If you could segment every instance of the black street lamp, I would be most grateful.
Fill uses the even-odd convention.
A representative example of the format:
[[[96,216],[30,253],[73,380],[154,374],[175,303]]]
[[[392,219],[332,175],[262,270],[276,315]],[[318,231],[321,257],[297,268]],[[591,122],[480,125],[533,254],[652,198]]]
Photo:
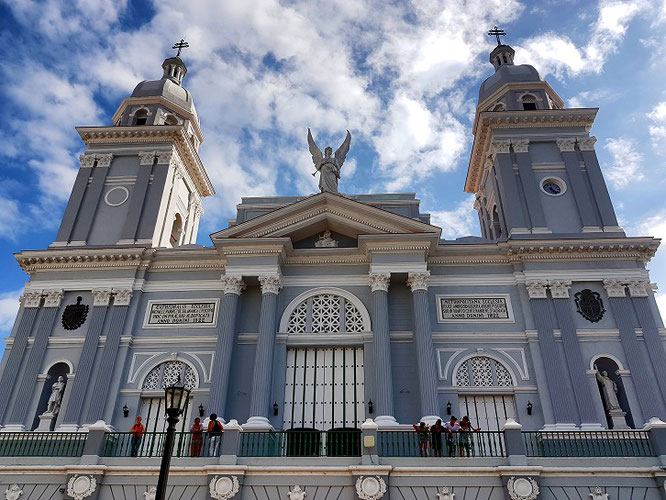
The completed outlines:
[[[155,500],[165,500],[166,496],[166,488],[168,477],[174,440],[175,427],[186,406],[189,399],[190,390],[184,387],[179,378],[172,386],[165,388],[165,406],[168,424],[163,453],[160,469]]]

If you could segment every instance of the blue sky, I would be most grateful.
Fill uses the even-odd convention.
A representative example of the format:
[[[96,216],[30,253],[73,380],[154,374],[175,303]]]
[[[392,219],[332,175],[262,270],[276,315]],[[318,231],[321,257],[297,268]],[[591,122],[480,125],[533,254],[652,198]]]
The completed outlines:
[[[666,85],[665,1],[480,1],[294,0],[202,0],[149,2],[113,0],[20,0],[0,1],[0,42],[3,46],[0,118],[0,263],[3,279],[0,283],[0,336],[10,331],[25,277],[11,254],[17,250],[46,248],[54,239],[84,147],[73,127],[80,125],[108,125],[114,110],[140,80],[160,78],[162,59],[171,54],[170,45],[184,36],[192,46],[182,55],[190,70],[184,84],[194,95],[205,137],[200,153],[218,194],[207,200],[198,243],[209,244],[209,233],[225,227],[242,195],[307,194],[317,191],[305,137],[310,126],[320,147],[340,145],[346,128],[354,135],[339,189],[347,193],[414,191],[447,239],[479,232],[471,197],[462,191],[473,137],[470,132],[480,83],[494,71],[487,58],[495,40],[484,34],[496,23],[508,31],[506,41],[516,49],[516,62],[533,64],[569,105],[601,108],[592,133],[598,138],[597,150],[622,227],[631,235],[666,237]],[[666,252],[651,261],[652,280],[665,286],[658,299],[666,312]]]

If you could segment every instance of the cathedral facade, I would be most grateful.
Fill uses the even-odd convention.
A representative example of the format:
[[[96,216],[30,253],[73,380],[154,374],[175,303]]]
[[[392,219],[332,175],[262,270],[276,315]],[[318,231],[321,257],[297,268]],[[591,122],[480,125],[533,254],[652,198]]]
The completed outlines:
[[[229,226],[212,234],[210,245],[196,245],[202,198],[215,192],[197,152],[204,138],[191,94],[182,85],[187,69],[179,56],[164,60],[162,79],[141,82],[113,115],[113,126],[77,128],[87,148],[55,241],[47,249],[18,252],[15,259],[30,277],[2,362],[0,380],[0,481],[7,486],[6,498],[60,498],[151,499],[161,450],[157,438],[165,432],[164,387],[182,381],[191,393],[177,430],[185,443],[173,463],[169,498],[424,499],[646,498],[663,498],[666,460],[666,335],[646,268],[660,241],[650,237],[628,237],[618,224],[590,134],[597,108],[569,108],[532,66],[513,64],[514,49],[500,43],[489,56],[496,72],[481,85],[465,192],[474,193],[482,236],[445,240],[413,193],[341,194],[336,185],[350,136],[334,156],[311,147],[323,192],[307,196],[243,197]],[[189,431],[196,416],[203,421],[214,412],[225,425],[221,450],[196,445]],[[446,421],[467,416],[473,429],[468,435],[427,436],[425,450],[412,424]],[[122,451],[137,416],[143,419],[145,434]],[[33,447],[36,439],[75,451]]]

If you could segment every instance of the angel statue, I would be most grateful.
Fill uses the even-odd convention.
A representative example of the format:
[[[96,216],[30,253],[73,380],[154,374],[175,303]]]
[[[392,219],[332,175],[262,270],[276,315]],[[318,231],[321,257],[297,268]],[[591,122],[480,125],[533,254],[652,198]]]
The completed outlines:
[[[310,152],[312,156],[313,162],[317,171],[312,174],[314,176],[318,172],[320,173],[319,186],[321,192],[329,192],[338,193],[338,183],[340,176],[340,171],[350,147],[351,139],[351,135],[348,130],[345,140],[335,153],[334,157],[331,156],[332,152],[332,147],[326,147],[323,155],[316,144],[312,136],[310,129],[308,127],[308,134],[307,138]]]

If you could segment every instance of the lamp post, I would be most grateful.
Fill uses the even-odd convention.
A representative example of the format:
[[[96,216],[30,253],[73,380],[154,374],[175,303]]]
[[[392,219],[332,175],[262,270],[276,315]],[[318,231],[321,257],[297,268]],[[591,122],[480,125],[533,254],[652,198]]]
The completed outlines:
[[[165,406],[168,424],[163,453],[160,469],[155,500],[165,500],[166,496],[166,488],[168,477],[174,440],[175,427],[188,402],[190,390],[184,387],[179,378],[172,386],[165,388]]]

